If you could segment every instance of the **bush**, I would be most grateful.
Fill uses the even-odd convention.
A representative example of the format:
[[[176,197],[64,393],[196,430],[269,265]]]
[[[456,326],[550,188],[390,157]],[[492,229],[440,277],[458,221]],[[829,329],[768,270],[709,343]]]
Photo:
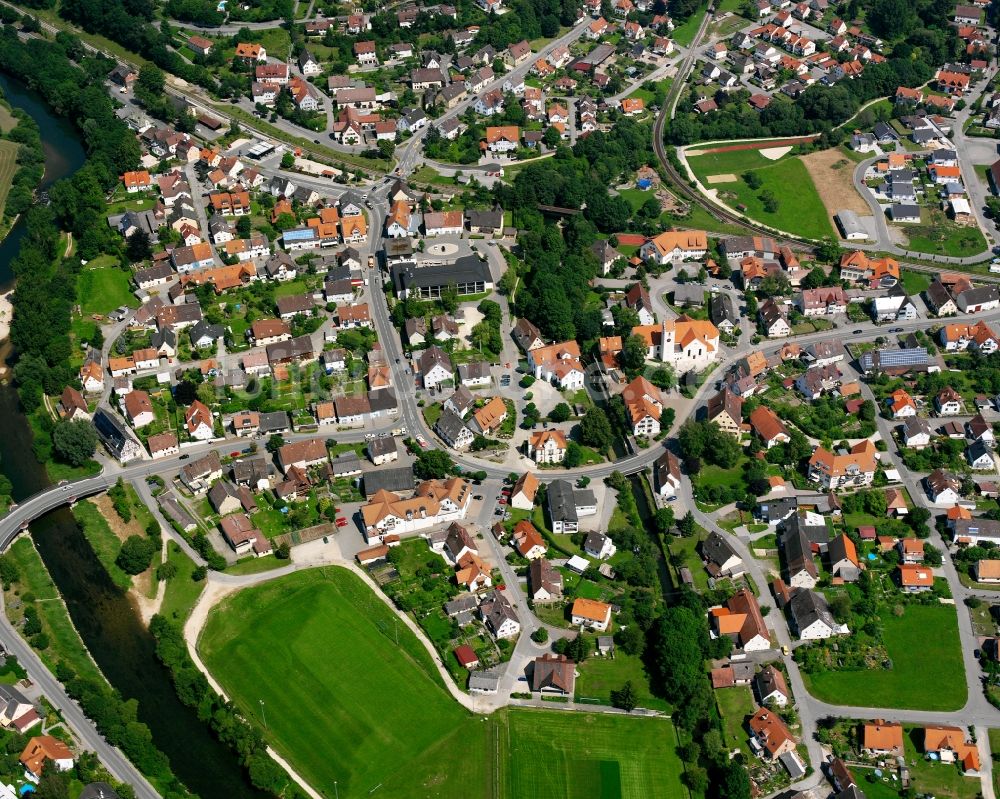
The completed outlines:
[[[547,629],[543,627],[540,627],[531,634],[531,638],[534,642],[539,643],[544,643],[548,640],[549,636]]]
[[[158,549],[155,543],[149,539],[133,534],[126,539],[116,559],[117,565],[128,574],[137,575],[150,567],[154,555]]]

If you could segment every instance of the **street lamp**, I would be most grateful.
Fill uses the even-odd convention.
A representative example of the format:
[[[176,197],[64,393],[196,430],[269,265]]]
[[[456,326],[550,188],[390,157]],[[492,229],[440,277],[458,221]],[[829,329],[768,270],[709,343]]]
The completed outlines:
[[[262,719],[266,730],[267,728],[265,705],[264,700],[260,697],[259,702],[262,714]]]

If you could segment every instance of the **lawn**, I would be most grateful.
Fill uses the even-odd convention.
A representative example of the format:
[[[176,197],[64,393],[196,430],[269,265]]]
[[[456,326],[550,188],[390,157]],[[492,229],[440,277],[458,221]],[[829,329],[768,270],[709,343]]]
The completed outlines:
[[[806,675],[807,686],[814,696],[824,701],[837,704],[937,711],[952,711],[963,706],[967,698],[966,681],[954,677],[964,673],[955,608],[947,605],[911,605],[905,606],[904,616],[897,617],[888,612],[882,613],[883,639],[895,668],[881,671],[835,671]]]
[[[88,264],[79,275],[78,286],[78,298],[83,316],[94,314],[105,315],[122,305],[137,307],[138,302],[132,293],[129,275],[118,267],[111,256],[100,256]]]
[[[23,616],[23,610],[13,611],[11,605],[12,594],[25,595],[29,593],[36,599],[34,605],[41,621],[43,631],[49,639],[49,646],[38,654],[51,671],[55,671],[57,662],[66,662],[77,675],[104,683],[104,678],[91,658],[71,621],[69,614],[57,589],[29,537],[21,537],[6,551],[17,567],[19,576],[12,593],[7,594],[7,613],[15,623]]]
[[[959,257],[978,255],[987,250],[987,243],[977,225],[962,226],[951,221],[941,210],[924,208],[921,212],[921,223],[917,225],[909,225],[901,226],[908,239],[907,248],[913,251]]]
[[[990,752],[1000,754],[1000,729],[989,729],[989,736]],[[994,769],[993,773],[994,785],[994,791],[1000,794],[1000,770]]]
[[[441,690],[441,682],[425,649],[397,618],[355,575],[337,567],[296,573],[237,593],[212,612],[198,645],[206,663],[234,701],[248,716],[260,720],[263,699],[268,741],[324,796],[364,796],[377,789],[377,797],[433,796],[439,799],[593,796],[596,779],[604,786],[603,796],[669,798],[687,796],[678,779],[683,767],[675,754],[676,738],[670,721],[510,708],[487,718],[474,718]]]
[[[586,698],[600,700],[600,704],[611,704],[611,691],[620,689],[627,681],[631,681],[636,693],[638,707],[660,710],[670,712],[670,706],[663,700],[652,695],[649,688],[649,680],[644,664],[639,656],[629,655],[619,649],[613,657],[590,657],[577,667],[579,675],[576,682],[576,699]]]
[[[926,760],[915,742],[919,741],[921,747],[923,740],[923,728],[904,728],[904,742],[905,758],[910,767],[911,784],[916,795],[923,794],[928,796],[949,797],[949,799],[975,799],[980,793],[981,783],[979,779],[963,776],[956,765]]]
[[[745,756],[750,757],[749,739],[745,724],[747,718],[755,712],[754,703],[750,688],[745,686],[735,686],[727,688],[719,689],[714,692],[724,729],[724,747],[728,752],[738,747]]]
[[[579,799],[594,797],[617,799],[669,799],[689,796],[678,779],[683,767],[676,753],[676,735],[670,720],[513,709],[506,714],[506,761],[510,768],[509,781],[501,795],[512,797]]]
[[[235,564],[226,568],[226,574],[242,575],[255,574],[283,567],[289,565],[289,560],[281,560],[273,555],[261,557],[251,557],[242,559]]]
[[[411,769],[414,762],[434,751],[437,757],[461,759],[465,766],[449,768],[437,786],[439,796],[458,796],[471,785],[485,783],[488,764],[483,758],[466,758],[471,717],[441,691],[441,681],[425,649],[387,606],[375,597],[359,578],[344,569],[329,568],[296,573],[238,593],[212,612],[198,644],[208,666],[240,709],[260,721],[260,699],[266,704],[269,740],[319,791],[332,796],[334,781],[345,796],[363,796],[381,784],[379,795],[412,796]]]
[[[706,176],[731,174],[737,177],[736,181],[704,185],[718,189],[720,200],[733,207],[743,205],[748,216],[788,233],[811,239],[820,239],[833,234],[828,215],[805,166],[798,158],[786,156],[776,161],[769,161],[756,151],[747,150],[711,154],[689,158],[690,167],[703,182]],[[755,189],[751,188],[741,176],[749,170],[761,180],[761,185]],[[769,191],[777,201],[777,208],[772,211],[765,210],[765,204],[761,197]],[[787,186],[797,186],[794,202],[788,199]]]
[[[928,274],[906,270],[902,270],[901,277],[902,284],[904,289],[908,295],[915,296],[923,293],[929,286],[931,282],[931,278]]]
[[[183,552],[177,543],[168,541],[167,560],[177,567],[177,574],[167,581],[163,601],[159,613],[169,619],[183,624],[186,620],[201,594],[205,585],[204,581],[194,581],[192,576],[196,567],[194,562]]]
[[[17,155],[20,147],[18,143],[6,140],[0,140],[0,217],[2,217],[5,203],[9,192],[14,175],[17,170]]]
[[[116,560],[121,548],[121,541],[114,533],[96,505],[89,501],[84,501],[75,505],[72,510],[73,515],[98,558],[114,584],[124,592],[131,588],[132,578],[116,564]]]
[[[685,22],[675,28],[672,33],[672,37],[677,44],[685,47],[691,44],[704,17],[704,11],[699,7]]]

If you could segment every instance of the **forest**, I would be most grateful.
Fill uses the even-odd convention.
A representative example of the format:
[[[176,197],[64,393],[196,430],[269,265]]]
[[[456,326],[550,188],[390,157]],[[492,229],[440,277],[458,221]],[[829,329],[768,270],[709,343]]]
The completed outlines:
[[[601,335],[601,307],[587,303],[590,292],[589,282],[597,272],[597,261],[588,249],[601,233],[612,234],[628,227],[633,209],[622,197],[612,196],[607,189],[624,174],[631,174],[642,165],[655,163],[648,127],[623,118],[607,133],[596,132],[577,142],[572,149],[561,147],[553,158],[529,165],[519,172],[511,185],[498,185],[494,191],[495,200],[504,208],[513,211],[513,223],[519,230],[518,242],[522,249],[521,258],[532,267],[521,275],[527,290],[518,291],[515,301],[516,314],[534,322],[546,337],[556,341],[577,338],[583,342]],[[552,224],[539,209],[539,205],[568,209],[561,225]]]

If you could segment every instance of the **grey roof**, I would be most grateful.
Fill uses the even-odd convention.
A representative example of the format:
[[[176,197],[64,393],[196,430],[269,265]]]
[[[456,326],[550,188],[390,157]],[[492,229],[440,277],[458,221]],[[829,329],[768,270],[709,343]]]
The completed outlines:
[[[552,521],[571,522],[578,522],[574,490],[571,484],[565,480],[554,480],[549,485],[547,493],[547,500]]]
[[[833,630],[838,626],[826,600],[822,595],[808,589],[798,589],[793,593],[790,603],[790,612],[797,629],[801,631],[818,620],[822,621]]]
[[[933,436],[933,431],[928,421],[921,417],[914,416],[906,419],[903,424],[904,437],[911,438],[919,434],[925,434],[931,437]]]
[[[368,392],[367,397],[371,413],[391,411],[398,409],[398,403],[394,391],[390,388],[384,388]]]
[[[386,490],[392,492],[408,491],[413,489],[414,481],[412,466],[407,465],[390,468],[381,467],[364,473],[363,479],[365,496],[370,497],[380,490]]]
[[[221,325],[211,324],[203,319],[190,328],[190,338],[193,344],[206,337],[214,342],[223,338],[225,334],[225,328]]]
[[[458,369],[459,375],[461,380],[471,379],[486,378],[490,377],[490,364],[484,361],[475,361],[464,364],[459,364]]]
[[[274,412],[264,412],[260,413],[260,424],[259,431],[263,434],[283,431],[289,428],[289,421],[287,412],[283,411],[276,411]]]
[[[466,612],[474,611],[478,606],[478,598],[471,594],[464,594],[444,604],[444,611],[450,618]]]
[[[391,437],[379,437],[367,441],[366,445],[369,456],[374,457],[387,455],[397,451],[397,447],[395,439]]]
[[[705,289],[703,285],[696,283],[683,283],[676,286],[674,292],[674,304],[692,304],[700,306],[704,305],[704,299]]]
[[[787,572],[790,577],[803,571],[809,573],[814,579],[818,577],[818,571],[813,557],[809,540],[803,531],[799,529],[788,529],[782,537],[781,542],[784,549]]]
[[[422,374],[427,374],[433,369],[435,365],[439,365],[448,371],[452,371],[453,367],[449,356],[440,347],[432,346],[424,350],[421,354],[419,360],[420,368]]]
[[[861,222],[859,216],[855,211],[848,209],[843,209],[838,211],[835,218],[844,236],[849,236],[852,234],[860,233],[868,236],[867,230]]]
[[[766,522],[770,522],[779,521],[795,511],[799,505],[796,497],[782,497],[777,499],[767,501],[758,505],[758,512],[761,519]]]
[[[735,551],[727,541],[718,533],[712,531],[702,544],[702,554],[705,559],[719,567],[723,566],[727,561],[733,557],[739,557]]]
[[[604,543],[608,538],[605,534],[598,531],[590,531],[585,539],[584,548],[585,551],[598,552],[602,550]]]
[[[458,284],[479,282],[492,283],[492,277],[487,263],[472,255],[468,255],[459,258],[452,264],[428,264],[419,266],[412,262],[404,262],[392,265],[390,272],[398,292],[412,288],[429,288],[446,286],[450,283]]]
[[[779,756],[780,761],[786,769],[793,780],[797,780],[805,774],[805,770],[800,762],[795,755],[794,751],[788,751]]]
[[[810,543],[815,544],[826,545],[829,540],[829,531],[825,524],[815,525],[810,525],[806,523],[805,511],[798,510],[787,519],[785,523],[785,528],[793,532],[798,531],[804,534]]]
[[[99,408],[92,419],[93,424],[103,444],[117,456],[121,456],[127,446],[131,443],[137,443],[128,432],[126,426],[113,414]]]
[[[481,228],[498,229],[503,226],[503,211],[499,207],[495,207],[487,210],[466,210],[465,215],[467,222],[471,228]]]
[[[491,692],[497,690],[500,682],[502,671],[498,668],[493,668],[488,670],[474,671],[470,673],[468,685],[469,690],[487,691]]]
[[[475,400],[474,397],[466,386],[460,384],[456,389],[454,393],[446,402],[454,406],[458,412],[463,415],[473,404]]]
[[[813,358],[817,360],[823,360],[838,357],[847,358],[847,351],[839,339],[826,341],[817,342],[808,346],[806,352]]]
[[[121,799],[115,791],[107,782],[95,782],[85,786],[79,795],[78,799]]]
[[[718,326],[721,323],[727,320],[735,325],[738,320],[731,297],[727,294],[723,293],[719,293],[712,296],[710,303],[710,317],[713,323]]]
[[[454,444],[466,428],[463,418],[449,408],[444,408],[441,414],[435,425],[435,430],[448,444]]]
[[[497,632],[506,619],[519,623],[519,618],[508,600],[500,591],[494,590],[483,601],[479,608],[483,618],[492,631]]]
[[[255,484],[260,480],[267,479],[269,475],[269,470],[267,461],[264,456],[254,456],[239,459],[233,462],[232,467],[232,475],[235,482],[246,484]]]
[[[198,525],[182,507],[181,507],[172,493],[168,491],[160,495],[157,499],[157,501],[162,511],[181,527],[182,530],[189,530],[194,528]]]
[[[959,295],[959,299],[967,305],[979,304],[1000,299],[1000,288],[994,285],[981,286],[965,290]]]

